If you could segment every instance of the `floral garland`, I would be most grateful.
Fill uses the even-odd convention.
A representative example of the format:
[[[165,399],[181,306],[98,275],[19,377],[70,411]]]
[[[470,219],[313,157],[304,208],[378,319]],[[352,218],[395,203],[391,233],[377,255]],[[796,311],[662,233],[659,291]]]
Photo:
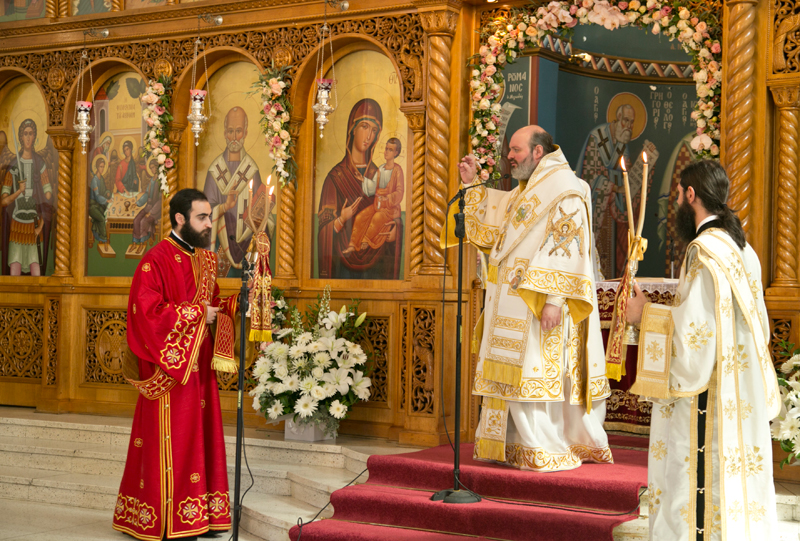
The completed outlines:
[[[473,151],[482,165],[480,175],[483,180],[500,179],[500,173],[495,170],[497,149],[501,143],[499,136],[501,105],[497,103],[503,83],[502,70],[507,63],[513,63],[526,46],[538,46],[543,38],[548,35],[568,40],[577,24],[599,24],[610,30],[630,25],[647,28],[655,35],[663,34],[671,40],[677,39],[690,57],[694,72],[698,101],[691,115],[696,124],[696,135],[690,143],[698,157],[714,157],[719,155],[721,87],[721,45],[719,39],[720,27],[714,16],[707,13],[693,14],[677,0],[662,2],[655,0],[640,1],[596,0],[553,1],[535,10],[516,10],[510,18],[494,20],[481,30],[481,37],[485,44],[481,46],[472,70],[470,83],[473,120],[470,130]]]
[[[142,116],[150,129],[145,136],[144,157],[150,156],[157,159],[158,167],[158,177],[160,182],[161,190],[166,198],[170,195],[167,179],[167,172],[175,167],[174,155],[166,136],[167,128],[173,117],[169,111],[171,95],[171,79],[166,76],[160,76],[157,82],[150,80],[147,88],[141,99],[143,105]]]
[[[272,67],[264,72],[254,85],[255,92],[261,97],[262,105],[260,124],[267,144],[269,148],[269,156],[275,163],[273,170],[280,178],[281,186],[296,182],[297,172],[297,164],[294,158],[295,143],[290,134],[289,126],[292,110],[292,106],[288,98],[288,93],[291,83],[287,76],[290,67],[276,68]]]

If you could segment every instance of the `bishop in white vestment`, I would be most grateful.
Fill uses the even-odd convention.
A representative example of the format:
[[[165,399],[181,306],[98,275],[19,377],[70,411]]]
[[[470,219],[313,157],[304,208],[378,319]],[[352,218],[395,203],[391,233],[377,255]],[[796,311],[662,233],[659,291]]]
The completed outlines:
[[[627,314],[628,322],[641,322],[637,379],[631,391],[653,402],[648,468],[650,508],[650,536],[653,541],[763,540],[776,539],[776,505],[772,472],[772,457],[769,421],[779,414],[781,399],[769,349],[769,326],[762,291],[760,260],[747,242],[739,220],[726,205],[729,183],[723,167],[713,160],[691,163],[681,174],[676,227],[688,246],[673,307],[646,303],[639,289],[630,301]]]
[[[597,306],[592,252],[591,201],[588,185],[575,176],[560,149],[552,144],[552,138],[538,126],[529,126],[516,132],[511,140],[509,157],[513,175],[521,184],[509,193],[484,187],[473,188],[466,193],[465,221],[468,241],[489,255],[485,309],[475,333],[481,344],[472,344],[480,354],[472,393],[484,397],[475,446],[475,457],[538,471],[557,471],[577,468],[584,461],[613,462],[604,428],[605,398],[610,395]],[[477,159],[470,154],[459,166],[463,183],[476,179]],[[455,242],[451,227],[443,244],[450,246]]]

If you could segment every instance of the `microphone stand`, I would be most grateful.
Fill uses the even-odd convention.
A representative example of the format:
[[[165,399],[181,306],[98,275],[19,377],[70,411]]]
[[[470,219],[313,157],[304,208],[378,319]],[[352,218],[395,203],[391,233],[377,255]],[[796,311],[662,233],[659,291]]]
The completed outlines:
[[[457,332],[455,378],[455,434],[454,457],[454,488],[437,491],[430,500],[460,504],[481,502],[481,498],[472,492],[460,489],[460,432],[461,410],[461,377],[462,325],[462,299],[463,249],[465,233],[464,211],[465,203],[464,197],[467,190],[473,188],[487,184],[486,182],[460,189],[455,197],[449,202],[448,207],[458,199],[459,212],[454,215],[455,221],[455,234],[458,239],[458,270],[457,293]]]
[[[248,311],[249,297],[248,279],[251,272],[246,253],[242,260],[242,281],[240,293],[240,346],[238,380],[237,427],[236,435],[235,456],[234,505],[233,509],[232,536],[233,541],[238,541],[239,526],[242,506],[240,501],[241,477],[241,456],[243,444],[243,405],[244,379],[247,338],[246,333],[246,315]]]

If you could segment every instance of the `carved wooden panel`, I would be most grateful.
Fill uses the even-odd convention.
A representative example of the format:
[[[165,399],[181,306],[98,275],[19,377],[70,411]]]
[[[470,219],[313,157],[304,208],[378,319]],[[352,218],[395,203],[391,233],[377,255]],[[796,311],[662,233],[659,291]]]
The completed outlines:
[[[0,307],[0,376],[36,379],[41,378],[43,367],[44,345],[44,307]]]
[[[424,34],[418,13],[408,13],[399,15],[329,22],[333,35],[358,34],[368,36],[383,44],[393,55],[398,64],[403,84],[404,102],[421,101],[423,96]],[[245,51],[253,56],[264,66],[271,65],[273,58],[285,56],[287,49],[292,58],[305,59],[318,43],[318,35],[321,23],[236,33],[218,33],[207,38],[207,47],[211,49],[226,47]],[[192,63],[195,38],[174,40],[149,40],[145,42],[108,45],[88,48],[87,52],[91,62],[111,58],[118,58],[132,62],[143,72],[145,79],[157,77],[156,68],[166,61],[171,64],[174,73],[180,73]],[[51,86],[49,74],[55,70],[63,70],[68,81],[77,79],[81,49],[77,49],[5,56],[0,58],[0,65],[25,69],[33,75],[44,90],[50,114],[49,126],[62,126],[65,104],[71,85]]]
[[[55,385],[57,378],[58,352],[59,326],[59,322],[58,318],[60,305],[59,299],[49,299],[47,306],[47,312],[45,329],[47,336],[47,347],[45,369],[45,385]]]
[[[238,391],[238,373],[217,372],[218,389],[221,391]],[[252,366],[245,370],[245,377],[244,375],[245,386],[244,390],[247,392],[253,389],[255,386],[252,375]]]
[[[365,351],[372,351],[374,360],[371,372],[369,376],[371,380],[371,393],[369,401],[387,403],[389,394],[389,350],[390,318],[372,316],[366,325],[364,338],[361,343]]]
[[[785,358],[779,355],[781,349],[779,345],[780,341],[789,341],[791,337],[792,325],[792,321],[789,319],[772,319],[771,322],[772,326],[770,344],[770,349],[773,359],[773,363],[777,364],[785,361]]]
[[[435,381],[434,377],[436,329],[436,310],[429,308],[414,308],[413,315],[412,340],[412,366],[410,388],[410,412],[428,414],[433,414]]]
[[[800,6],[793,0],[772,0],[772,10],[774,14],[772,43],[773,51],[773,73],[797,73],[800,69],[800,32]]]
[[[90,383],[126,384],[122,371],[122,363],[127,347],[126,333],[127,329],[127,310],[86,310],[86,329],[85,370],[84,381]]]
[[[401,309],[400,329],[401,343],[401,375],[400,410],[406,410],[407,385],[407,369],[409,356],[407,335],[408,333],[408,308],[404,306]]]

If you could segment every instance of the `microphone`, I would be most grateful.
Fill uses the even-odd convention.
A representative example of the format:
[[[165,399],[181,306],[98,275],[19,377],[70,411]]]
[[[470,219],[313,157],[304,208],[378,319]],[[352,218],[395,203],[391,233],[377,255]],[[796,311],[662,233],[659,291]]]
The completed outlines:
[[[475,188],[486,185],[494,181],[490,180],[488,181],[477,184],[472,185],[459,189],[455,196],[448,202],[448,208],[460,198],[463,197],[466,191]]]

